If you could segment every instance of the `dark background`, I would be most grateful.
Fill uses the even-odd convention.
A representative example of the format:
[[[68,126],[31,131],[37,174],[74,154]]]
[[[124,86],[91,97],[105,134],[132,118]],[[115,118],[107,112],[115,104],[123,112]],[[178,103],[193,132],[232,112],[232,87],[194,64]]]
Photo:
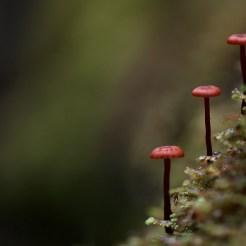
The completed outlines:
[[[239,85],[241,80],[238,57],[238,48],[227,45],[226,41],[228,34],[246,31],[245,1],[211,1],[193,0],[189,1],[159,0],[154,1],[142,0],[82,0],[45,0],[41,1],[27,0],[0,0],[0,7],[0,159],[0,243],[4,245],[46,245],[115,245],[129,236],[140,232],[150,206],[161,204],[161,164],[149,160],[149,152],[158,145],[174,144],[182,146],[186,152],[185,159],[175,161],[172,172],[172,185],[177,186],[183,181],[183,168],[200,154],[204,154],[204,138],[202,101],[190,95],[194,86],[207,83],[221,86],[223,93],[221,97],[212,100],[212,124],[214,133],[223,119],[223,114],[238,111],[238,105],[231,104],[229,99],[231,89]]]

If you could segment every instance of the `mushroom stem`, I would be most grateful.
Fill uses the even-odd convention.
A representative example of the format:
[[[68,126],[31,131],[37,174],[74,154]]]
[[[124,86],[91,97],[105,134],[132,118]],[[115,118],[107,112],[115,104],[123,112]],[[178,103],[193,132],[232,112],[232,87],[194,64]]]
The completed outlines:
[[[241,68],[243,80],[243,81],[246,86],[246,60],[245,51],[245,47],[244,45],[240,45],[240,54]]]
[[[163,182],[163,189],[164,207],[164,220],[170,220],[171,210],[170,196],[169,192],[170,186],[170,174],[171,162],[169,158],[165,158],[167,159],[164,159],[164,165]],[[165,227],[165,229],[166,233],[171,234],[173,233],[173,229],[169,227]]]
[[[244,85],[246,86],[246,62],[245,47],[244,45],[240,45],[240,55],[241,69],[243,80]],[[246,113],[243,109],[245,106],[246,108],[246,104],[245,100],[242,100],[241,109],[241,113],[242,115],[246,114]],[[246,94],[245,92],[244,94]]]
[[[212,156],[212,148],[211,137],[211,133],[210,116],[210,106],[209,97],[204,97],[205,116],[205,120],[206,136],[206,144],[207,152],[207,156]]]

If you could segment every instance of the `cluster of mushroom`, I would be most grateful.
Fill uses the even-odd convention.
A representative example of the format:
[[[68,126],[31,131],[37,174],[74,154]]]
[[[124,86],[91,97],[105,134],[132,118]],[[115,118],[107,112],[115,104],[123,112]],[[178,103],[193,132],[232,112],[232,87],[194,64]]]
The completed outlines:
[[[171,159],[184,157],[184,151],[178,146],[163,146],[155,148],[151,153],[150,156],[151,159],[164,159],[163,185],[164,215],[164,220],[169,221],[170,219],[170,215],[172,214],[169,190],[170,186],[170,179]],[[207,156],[213,156],[211,137],[210,111],[210,97],[215,97],[221,95],[221,90],[219,87],[212,85],[202,85],[204,86],[199,86],[192,90],[192,95],[196,97],[204,97],[205,121],[205,129],[206,133],[205,136],[206,144]],[[244,85],[246,85],[246,59],[245,52],[246,38],[246,34],[234,34],[229,37],[227,41],[229,44],[240,45],[240,55],[242,75],[243,79]],[[241,115],[246,114],[244,108],[246,105],[246,103],[243,99],[241,107]],[[170,227],[165,227],[166,233],[171,234],[173,233],[173,229]]]
[[[172,212],[171,207],[169,190],[170,184],[170,180],[171,158],[179,158],[184,156],[184,151],[178,146],[162,146],[156,148],[151,152],[150,157],[152,159],[164,159],[163,187],[164,211],[164,220],[170,220],[170,216]],[[196,88],[192,91],[192,95],[198,97],[204,97],[205,117],[206,137],[207,155],[211,157],[213,153],[212,150],[211,136],[210,115],[210,102],[209,104],[210,97],[218,96],[221,92],[220,88],[213,85],[208,85],[204,86],[200,86]],[[174,230],[170,227],[165,227],[165,229],[168,234],[172,234]]]

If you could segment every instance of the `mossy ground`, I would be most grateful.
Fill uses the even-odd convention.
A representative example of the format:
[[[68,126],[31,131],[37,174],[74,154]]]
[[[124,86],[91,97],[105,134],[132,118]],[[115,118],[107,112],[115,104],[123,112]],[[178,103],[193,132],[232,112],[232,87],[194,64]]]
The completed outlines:
[[[171,191],[172,203],[172,210],[171,221],[164,221],[156,218],[162,218],[162,209],[158,208],[152,209],[152,213],[150,218],[146,220],[146,224],[149,225],[147,231],[143,233],[143,236],[130,238],[127,242],[121,245],[137,246],[154,245],[184,246],[195,245],[199,246],[216,245],[242,245],[242,242],[246,241],[246,145],[246,116],[234,114],[227,117],[230,127],[218,133],[213,139],[221,143],[221,151],[214,153],[213,157],[201,156],[197,158],[197,168],[192,168],[188,167],[184,170],[188,177],[181,186]],[[232,94],[233,99],[239,101],[246,98],[242,91],[235,89]],[[164,226],[169,226],[174,228],[174,235],[167,235],[164,231]]]

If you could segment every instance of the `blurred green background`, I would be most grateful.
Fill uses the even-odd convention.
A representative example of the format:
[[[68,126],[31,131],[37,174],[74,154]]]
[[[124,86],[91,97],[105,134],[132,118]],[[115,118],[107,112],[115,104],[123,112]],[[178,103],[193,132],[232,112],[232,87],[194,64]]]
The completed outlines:
[[[190,95],[194,86],[207,83],[222,86],[223,96],[212,100],[212,125],[214,133],[223,121],[223,114],[239,111],[239,105],[232,104],[229,99],[231,89],[240,85],[241,78],[238,57],[238,48],[226,44],[227,35],[246,31],[245,0],[204,1],[200,0],[181,1],[173,0],[105,0],[45,0],[41,1],[27,0],[0,0],[0,73],[1,77],[0,160],[0,236],[2,245],[53,245],[113,245],[142,230],[149,206],[161,204],[161,190],[162,164],[148,159],[149,153],[157,145],[178,144],[186,150],[186,158],[175,161],[172,171],[172,187],[180,185],[184,177],[183,172],[185,166],[192,164],[193,159],[204,152],[204,137],[202,101]]]

